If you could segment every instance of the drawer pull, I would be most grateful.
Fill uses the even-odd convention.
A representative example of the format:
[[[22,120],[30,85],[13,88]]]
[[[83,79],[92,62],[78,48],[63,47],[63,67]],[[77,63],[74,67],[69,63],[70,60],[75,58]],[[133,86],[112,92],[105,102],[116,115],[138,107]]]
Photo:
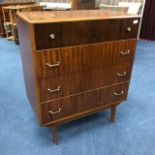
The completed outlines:
[[[55,39],[55,35],[54,34],[50,34],[50,38],[53,39]]]
[[[131,27],[127,27],[127,31],[130,32],[132,31],[132,28]]]
[[[49,113],[49,114],[53,115],[57,114],[61,112],[61,108],[60,107],[58,111],[54,111],[50,110]]]
[[[46,90],[50,92],[48,93],[52,93],[59,92],[61,87],[59,85],[57,89],[51,89],[49,88]]]
[[[130,50],[129,50],[126,52],[121,51],[120,54],[125,55],[126,55],[130,54]]]
[[[46,66],[51,67],[49,68],[56,67],[60,66],[60,62],[59,61],[55,64],[46,63]]]
[[[118,78],[119,77],[122,77],[127,75],[127,72],[123,72],[125,73],[117,73]]]
[[[120,96],[124,94],[124,91],[119,92],[121,93],[114,93],[115,96]]]

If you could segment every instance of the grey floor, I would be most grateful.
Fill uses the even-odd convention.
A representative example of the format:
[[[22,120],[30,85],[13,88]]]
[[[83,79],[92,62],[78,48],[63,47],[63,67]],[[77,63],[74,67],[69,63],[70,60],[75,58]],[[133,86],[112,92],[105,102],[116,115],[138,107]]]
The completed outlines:
[[[0,155],[155,155],[155,42],[138,41],[138,43],[136,56],[133,70],[131,83],[128,98],[128,100],[119,106],[117,110],[117,121],[113,124],[109,122],[109,117],[110,113],[109,110],[63,125],[59,127],[59,145],[52,145],[52,130],[49,128],[42,128],[37,124],[36,119],[28,102],[25,92],[22,70],[20,52],[19,46],[3,38],[0,38]]]

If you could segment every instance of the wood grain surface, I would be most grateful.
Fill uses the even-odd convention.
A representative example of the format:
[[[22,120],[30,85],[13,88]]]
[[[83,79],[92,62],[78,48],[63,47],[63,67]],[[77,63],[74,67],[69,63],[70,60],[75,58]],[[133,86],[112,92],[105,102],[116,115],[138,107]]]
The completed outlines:
[[[129,15],[124,12],[109,11],[105,10],[73,10],[71,11],[57,11],[35,12],[19,12],[17,15],[21,17],[24,20],[30,23],[36,24],[41,23],[49,23],[66,22],[85,21],[92,20],[98,20],[113,19],[136,18],[140,18],[140,15]]]
[[[136,18],[132,19],[128,19],[122,20],[124,19],[103,20],[90,21],[76,22],[70,22],[46,24],[36,24],[34,25],[35,29],[36,49],[38,50],[52,48],[64,47],[87,44],[105,42],[110,41],[114,41],[124,39],[136,38],[139,25],[137,22],[137,24],[133,24],[134,21],[140,21]],[[131,31],[126,30],[130,27]],[[53,34],[54,38],[49,37]],[[42,36],[39,34],[43,34]]]
[[[121,63],[132,62],[134,58],[134,56],[136,41],[135,39],[131,40],[124,40],[113,42],[108,42],[95,44],[79,46],[70,47],[62,48],[50,49],[46,50],[42,50],[36,53],[37,64],[38,76],[40,79],[43,78],[51,77],[82,71],[84,71],[97,68],[102,67],[113,65]],[[58,61],[60,65],[51,67],[48,65],[51,65],[58,64]]]
[[[77,72],[75,73],[62,76],[57,76],[53,78],[43,79],[39,81],[40,85],[40,92],[41,102],[45,102],[51,100],[64,97],[64,96],[68,96],[90,90],[106,86],[110,85],[115,84],[126,81],[129,81],[130,77],[131,70],[132,66],[132,63],[124,63],[124,64],[112,66],[104,68],[99,68],[82,72]],[[53,90],[58,89],[60,86],[60,90],[53,92],[48,91],[48,89]]]
[[[82,11],[75,11],[57,12],[59,11],[48,12],[18,13],[18,22],[20,30],[20,37],[24,75],[27,94],[30,102],[35,110],[37,115],[40,119],[40,124],[43,126],[54,126],[55,130],[57,125],[86,116],[107,108],[111,108],[111,120],[114,121],[116,109],[116,106],[127,98],[128,90],[132,69],[136,46],[137,34],[139,25],[140,17],[138,16],[127,15],[121,12],[119,13],[100,10],[84,10]]]
[[[65,119],[66,116],[74,116],[75,114],[83,112],[97,107],[104,106],[112,102],[114,102],[118,103],[124,100],[126,100],[128,89],[128,83],[123,83],[125,84],[119,84],[91,91],[85,93],[79,94],[69,97],[64,98],[59,100],[55,100],[55,101],[44,104],[42,104],[42,113],[44,114],[43,117],[43,122],[46,123],[52,123],[52,121],[61,119]],[[61,109],[59,113],[53,114],[53,115],[48,112],[50,111],[55,112],[60,110],[58,109]],[[123,91],[123,94],[119,96],[114,95],[114,93],[121,93],[119,92]]]

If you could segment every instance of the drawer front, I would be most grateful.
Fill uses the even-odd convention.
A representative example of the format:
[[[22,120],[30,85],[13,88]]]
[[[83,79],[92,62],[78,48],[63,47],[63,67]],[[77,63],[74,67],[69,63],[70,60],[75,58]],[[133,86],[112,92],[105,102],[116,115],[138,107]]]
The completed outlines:
[[[37,57],[37,62],[38,74],[39,78],[43,78],[52,77],[60,75],[82,71],[93,69],[105,66],[109,66],[113,64],[123,63],[128,62],[133,60],[136,44],[136,40],[126,40],[128,41],[106,42],[108,43],[95,44],[65,48],[56,49],[50,50],[46,50],[39,52],[36,53]]]
[[[137,18],[133,19],[124,19],[122,23],[121,34],[121,39],[124,39],[137,38],[138,31],[140,20],[141,19],[135,19]]]
[[[58,120],[68,116],[71,116],[79,113],[84,112],[91,109],[104,106],[110,104],[111,102],[115,102],[118,103],[124,100],[126,100],[128,89],[128,83],[123,83],[125,84],[120,84],[104,88],[100,89],[95,89],[97,90],[87,92],[82,94],[78,94],[70,97],[68,97],[50,102],[48,103],[42,104],[42,119],[44,124],[51,122],[55,120]]]
[[[113,64],[116,64],[128,62],[131,61],[129,62],[133,62],[134,58],[134,56],[136,48],[136,42],[138,41],[134,40],[126,40],[128,41],[123,40],[125,41],[114,42],[113,51]]]
[[[138,28],[138,24],[132,24],[133,19],[112,19],[110,20],[97,20],[93,21],[73,22],[60,23],[42,24],[35,24],[34,27],[35,35],[36,49],[38,50],[52,48],[63,47],[79,45],[94,43],[97,43],[107,41],[119,40],[125,38],[136,38],[136,36]],[[128,27],[132,27],[132,31],[128,32],[127,29]]]
[[[113,53],[113,43],[111,42],[107,42],[109,43],[89,45],[72,47],[68,48],[64,48],[49,50],[42,51],[37,53],[37,65],[39,78],[54,77],[52,76],[62,75],[66,73],[72,73],[100,67],[110,65],[112,65]],[[59,64],[59,65],[56,64],[60,63]]]
[[[104,68],[100,68],[92,70],[87,70],[89,71],[75,73],[57,77],[46,79],[40,80],[40,93],[41,101],[44,102],[45,102],[59,98],[83,92],[102,87],[122,82],[127,81],[130,79],[130,75],[132,66],[132,63],[128,63],[119,65],[116,66],[112,66]]]
[[[35,25],[34,26],[35,36],[36,48],[37,50],[44,49],[52,48],[56,47],[60,47],[60,46],[62,43],[62,25],[58,23],[53,23],[55,24],[50,24],[44,25],[46,24],[37,25],[39,24]]]

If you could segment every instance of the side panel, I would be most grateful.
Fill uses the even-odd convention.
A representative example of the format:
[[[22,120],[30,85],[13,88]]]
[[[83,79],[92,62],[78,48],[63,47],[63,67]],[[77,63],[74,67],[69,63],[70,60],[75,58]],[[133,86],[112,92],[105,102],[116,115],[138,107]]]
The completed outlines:
[[[32,39],[31,32],[32,25],[30,25],[21,19],[22,18],[17,17],[18,30],[19,34],[19,39],[21,51],[22,64],[23,68],[24,80],[25,81],[26,93],[30,103],[34,111],[38,117],[39,119],[40,124],[41,122],[40,118],[39,105],[39,100],[37,90],[38,92],[37,83],[37,79],[35,74],[34,55],[33,51],[32,50],[32,44],[31,37]]]

